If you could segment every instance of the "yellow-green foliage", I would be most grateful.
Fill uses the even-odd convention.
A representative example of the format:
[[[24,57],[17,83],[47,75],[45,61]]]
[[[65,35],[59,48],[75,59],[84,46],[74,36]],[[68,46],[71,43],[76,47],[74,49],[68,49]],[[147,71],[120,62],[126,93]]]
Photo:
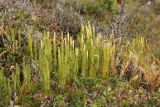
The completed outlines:
[[[139,73],[140,74],[144,74],[146,81],[150,83],[155,83],[153,85],[157,84],[157,80],[159,73],[154,66],[151,65],[152,61],[147,59],[147,53],[148,46],[146,41],[141,36],[137,36],[132,40],[130,42],[126,41],[123,45],[119,43],[113,39],[112,35],[107,38],[100,34],[96,34],[94,28],[88,24],[87,26],[82,26],[82,30],[77,39],[72,38],[69,33],[64,36],[62,34],[61,38],[57,38],[56,34],[53,35],[53,38],[48,32],[44,32],[44,34],[40,43],[34,39],[30,33],[28,37],[28,50],[25,52],[28,52],[29,56],[23,56],[22,71],[24,76],[23,85],[20,84],[20,65],[16,64],[16,69],[12,76],[13,81],[14,81],[12,86],[10,82],[9,83],[9,79],[1,78],[0,85],[2,84],[6,87],[7,95],[5,98],[8,99],[11,97],[11,93],[14,89],[15,92],[20,92],[22,101],[23,99],[23,90],[28,89],[32,89],[33,86],[35,86],[31,80],[31,74],[35,68],[38,73],[39,77],[40,86],[42,90],[45,94],[49,94],[51,91],[51,82],[55,81],[62,87],[68,86],[72,82],[79,79],[84,78],[90,78],[95,79],[98,77],[105,79],[107,77],[114,74],[118,75],[123,78],[129,70],[134,74],[129,74],[132,80],[134,80],[140,77]],[[14,39],[16,36],[12,36],[12,47],[13,46],[19,47],[20,36],[18,40]],[[32,61],[36,61],[37,65],[33,70],[33,65]],[[0,73],[0,77],[4,77],[1,71]],[[19,45],[13,45],[16,44],[16,40]],[[117,69],[119,65],[121,69]],[[17,52],[13,48],[12,52],[13,51]],[[133,69],[129,66],[133,66]]]
[[[56,38],[56,33],[52,39],[49,35],[49,32],[45,32],[44,35],[43,39],[41,40],[40,47],[39,49],[32,49],[33,47],[32,45],[33,41],[29,35],[29,51],[31,56],[32,54],[32,50],[37,50],[39,58],[38,57],[40,76],[42,85],[44,89],[47,93],[50,89],[50,80],[51,74],[54,78],[53,79],[57,80],[61,86],[64,86],[69,83],[72,79],[76,79],[80,77],[85,77],[94,78],[97,76],[104,78],[108,76],[110,74],[115,74],[116,66],[115,56],[118,54],[115,51],[122,53],[122,58],[124,53],[122,50],[126,52],[129,59],[129,57],[131,52],[138,56],[138,61],[140,61],[144,59],[144,51],[146,47],[146,44],[144,38],[140,37],[138,37],[134,39],[130,42],[125,42],[127,43],[125,46],[126,50],[122,49],[125,48],[118,44],[115,44],[115,42],[112,37],[112,36],[107,39],[105,38],[101,35],[95,35],[95,31],[93,27],[89,25],[87,26],[82,26],[82,30],[77,40],[73,40],[71,36],[70,35],[64,36],[62,35],[60,39],[58,41]],[[124,65],[128,62],[123,61]],[[77,45],[74,44],[76,43]]]
[[[127,50],[129,53],[132,52],[135,54],[136,54],[137,57],[139,61],[143,61],[146,54],[147,56],[147,53],[145,53],[145,50],[149,50],[149,48],[146,41],[145,42],[144,38],[139,35],[136,36],[138,37],[135,37],[132,41],[127,43],[126,48],[127,46]]]
[[[39,55],[38,61],[39,63],[40,78],[41,78],[42,85],[45,91],[49,91],[50,89],[50,77],[51,73],[52,73],[61,85],[64,86],[69,83],[71,79],[75,79],[81,77],[89,77],[93,78],[97,75],[104,78],[109,75],[109,70],[111,61],[114,57],[115,46],[111,39],[105,40],[101,35],[97,36],[95,35],[94,28],[89,25],[82,27],[81,33],[79,37],[76,41],[72,39],[72,37],[68,34],[66,38],[62,36],[60,40],[56,40],[56,35],[55,33],[53,38],[48,37],[50,36],[49,35],[48,31],[47,34],[45,31],[44,37],[41,41],[40,48],[38,49]],[[33,42],[30,36],[29,39],[29,45],[29,51],[31,56],[33,52],[32,50],[34,50],[32,44]],[[57,42],[61,42],[60,43],[58,47]],[[77,42],[78,46],[74,44]]]
[[[52,47],[51,42],[49,36],[49,32],[45,32],[44,35],[44,37],[42,41],[41,39],[41,43],[39,51],[39,61],[40,77],[43,88],[46,93],[48,93],[50,90],[50,73],[52,70],[52,65],[53,67],[52,60]]]
[[[31,68],[30,64],[27,63],[27,60],[24,56],[23,61],[23,72],[24,76],[23,87],[26,88],[31,88]],[[18,72],[19,71],[16,71],[18,75],[19,75]],[[17,68],[17,70],[18,70],[18,69]]]
[[[16,64],[16,69],[14,77],[14,90],[19,91],[20,85],[20,66],[19,68],[18,64]]]
[[[138,36],[130,42],[126,41],[126,45],[122,46],[119,44],[115,44],[115,40],[110,35],[107,39],[100,34],[96,35],[94,27],[93,27],[88,24],[87,26],[83,26],[80,34],[77,40],[73,40],[71,36],[68,34],[65,36],[62,35],[60,39],[56,39],[56,34],[54,34],[54,37],[50,37],[50,33],[45,31],[44,36],[40,42],[39,48],[37,47],[36,42],[32,37],[31,33],[28,34],[28,50],[31,60],[36,60],[39,66],[38,70],[40,75],[40,81],[42,86],[42,90],[46,93],[50,93],[50,84],[52,79],[54,79],[62,86],[69,84],[73,80],[83,77],[94,78],[98,77],[105,78],[111,74],[115,74],[117,60],[116,56],[120,55],[123,60],[121,72],[120,77],[124,74],[131,60],[131,56],[136,55],[136,61],[141,64],[145,58],[145,52],[144,52],[147,47],[147,43],[145,42],[144,38]],[[27,62],[30,61],[25,58],[23,60],[23,70],[24,78],[23,87],[31,88],[32,85],[31,78],[31,69],[32,65]],[[15,83],[14,88],[19,90],[19,68],[16,64],[16,72],[14,78]],[[13,44],[16,44],[16,41],[13,35]]]
[[[0,106],[4,106],[2,104],[2,102],[6,102],[5,103],[9,104],[9,102],[11,94],[9,80],[7,80],[4,76],[3,72],[0,68],[0,97],[1,95],[0,102]]]

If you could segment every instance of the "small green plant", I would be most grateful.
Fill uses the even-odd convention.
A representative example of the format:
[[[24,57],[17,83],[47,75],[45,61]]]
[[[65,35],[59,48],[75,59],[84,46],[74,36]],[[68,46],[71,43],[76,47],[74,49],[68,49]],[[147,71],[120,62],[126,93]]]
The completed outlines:
[[[20,68],[18,64],[16,64],[16,68],[15,73],[13,77],[14,85],[14,91],[15,89],[17,93],[18,92],[20,91],[20,84],[21,86],[20,79]]]
[[[23,73],[24,77],[23,86],[24,90],[26,88],[30,89],[32,87],[31,76],[31,67],[29,63],[28,65],[28,62],[26,58],[24,56],[23,61]],[[19,75],[18,71],[18,67],[17,70],[17,74]],[[17,76],[17,75],[16,74],[16,76]]]
[[[7,82],[7,80],[4,75],[2,70],[0,68],[0,97],[1,95],[0,100],[0,106],[8,105],[10,100],[10,93],[8,92],[10,92],[9,88],[11,87],[8,87]]]
[[[44,34],[44,38],[42,39],[39,51],[39,59],[40,79],[42,80],[40,80],[42,84],[43,89],[45,93],[49,93],[50,91],[50,74],[52,70],[53,66],[52,68],[53,65],[52,60],[53,59],[52,56],[52,48],[51,41],[49,37],[49,32],[45,32]]]

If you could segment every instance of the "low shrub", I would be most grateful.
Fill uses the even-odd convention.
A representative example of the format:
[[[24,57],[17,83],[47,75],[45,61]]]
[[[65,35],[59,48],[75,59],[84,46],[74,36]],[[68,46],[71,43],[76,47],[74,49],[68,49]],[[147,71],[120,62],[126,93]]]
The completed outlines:
[[[85,0],[87,1],[82,0],[82,1],[80,0],[78,1],[74,1],[74,3],[73,8],[77,11],[78,11],[82,14],[89,14],[98,16],[108,12],[117,12],[117,2],[114,0]]]

